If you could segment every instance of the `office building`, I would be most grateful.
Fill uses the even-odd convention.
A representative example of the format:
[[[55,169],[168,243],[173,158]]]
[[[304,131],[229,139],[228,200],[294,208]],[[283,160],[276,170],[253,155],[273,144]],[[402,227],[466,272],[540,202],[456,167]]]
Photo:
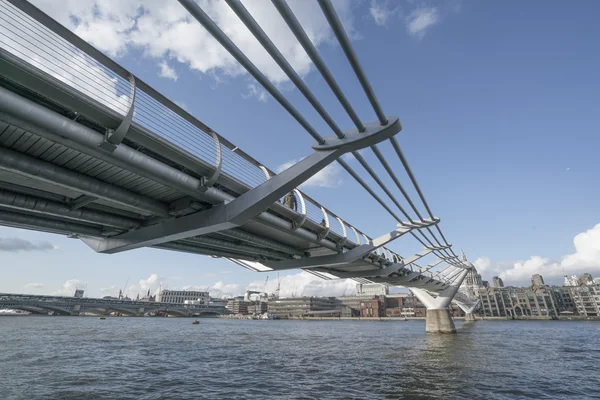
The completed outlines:
[[[197,291],[181,291],[165,290],[161,290],[156,297],[156,302],[170,303],[183,304],[187,301],[194,301],[194,304],[208,305],[210,300],[209,292]]]
[[[280,317],[317,315],[323,315],[328,313],[340,315],[341,304],[336,297],[316,297],[312,296],[310,297],[282,298],[270,300],[268,304],[268,312]]]
[[[540,287],[545,285],[543,278],[540,274],[534,274],[531,279],[531,283],[533,287]]]
[[[498,276],[494,276],[493,279],[493,283],[494,287],[499,288],[505,287],[504,286],[503,280],[499,277]]]
[[[389,286],[375,283],[373,284],[364,284],[358,283],[356,286],[356,296],[383,296],[389,294]]]

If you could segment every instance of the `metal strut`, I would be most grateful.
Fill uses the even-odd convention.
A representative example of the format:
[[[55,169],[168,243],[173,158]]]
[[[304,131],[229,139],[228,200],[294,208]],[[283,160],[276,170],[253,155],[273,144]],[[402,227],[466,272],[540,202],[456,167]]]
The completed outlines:
[[[317,145],[314,152],[288,169],[274,176],[229,202],[203,211],[162,222],[108,238],[82,238],[88,245],[98,252],[110,254],[143,247],[161,245],[165,243],[234,228],[245,224],[267,209],[285,195],[344,154],[372,145],[395,135],[402,129],[398,117],[390,117],[388,124],[359,133],[355,130],[348,132],[342,140],[335,137],[324,140],[324,148]]]
[[[304,224],[306,220],[307,216],[307,211],[305,202],[304,198],[302,194],[298,189],[294,189],[293,191],[296,195],[298,197],[301,208],[301,217],[297,220],[293,220],[292,223],[292,230],[296,230],[302,227]]]
[[[338,249],[341,250],[342,250],[344,246],[347,241],[347,231],[344,223],[342,219],[338,217],[336,217],[342,228],[343,233],[343,237],[338,243],[337,241]]]
[[[118,145],[120,145],[127,134],[131,126],[134,114],[135,108],[136,84],[135,76],[130,75],[129,79],[130,83],[130,103],[128,111],[125,117],[115,130],[107,129],[103,143],[99,143],[99,147],[110,152],[114,151]]]
[[[216,150],[216,158],[215,169],[210,177],[201,177],[201,183],[200,190],[205,191],[216,183],[220,175],[222,167],[222,158],[221,147],[220,142],[218,136],[213,130],[209,131],[215,142]]]

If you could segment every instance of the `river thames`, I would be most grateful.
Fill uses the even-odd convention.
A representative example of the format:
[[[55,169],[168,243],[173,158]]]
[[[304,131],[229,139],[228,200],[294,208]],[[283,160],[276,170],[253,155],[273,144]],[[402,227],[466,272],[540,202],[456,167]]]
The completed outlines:
[[[470,324],[457,323],[460,332],[455,335],[426,335],[423,321],[365,322],[361,321],[263,321],[216,319],[201,319],[199,325],[192,325],[190,319],[110,317],[103,321],[92,317],[0,317],[0,395],[1,399],[243,399],[422,399],[433,398],[456,399],[519,399],[552,398],[577,399],[600,398],[600,324],[596,322],[554,321],[480,321]]]

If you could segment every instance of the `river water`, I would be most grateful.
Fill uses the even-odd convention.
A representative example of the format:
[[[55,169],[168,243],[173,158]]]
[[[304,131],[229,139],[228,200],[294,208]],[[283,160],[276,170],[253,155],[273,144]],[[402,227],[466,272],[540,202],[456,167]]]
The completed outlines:
[[[519,399],[552,398],[577,399],[600,398],[600,323],[567,321],[483,321],[462,325],[456,335],[426,335],[424,321],[388,322],[342,321],[262,321],[215,319],[201,319],[199,325],[192,325],[190,319],[154,318],[108,318],[102,321],[92,317],[0,317],[0,399],[249,399],[422,399],[433,398],[456,399]]]

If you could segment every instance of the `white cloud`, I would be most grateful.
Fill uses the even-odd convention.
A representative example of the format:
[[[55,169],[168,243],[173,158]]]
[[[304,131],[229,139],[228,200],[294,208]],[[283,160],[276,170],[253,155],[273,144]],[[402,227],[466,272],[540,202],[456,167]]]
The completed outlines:
[[[161,282],[161,277],[160,277],[156,274],[152,274],[146,279],[141,279],[139,282],[139,286],[142,292],[146,292],[150,290],[152,294],[153,292],[159,289]],[[131,288],[131,293],[135,292],[135,288]]]
[[[299,187],[314,187],[335,188],[341,186],[343,182],[341,175],[342,168],[336,163],[332,163],[314,175]],[[275,170],[277,174],[289,168],[301,160],[291,160],[278,166]]]
[[[474,263],[475,266],[478,272],[483,275],[485,273],[489,271],[492,264],[490,258],[486,257],[481,257],[477,259],[476,259]]]
[[[178,77],[178,75],[174,69],[168,65],[167,61],[165,60],[164,60],[160,62],[159,67],[160,69],[159,76],[176,81],[177,81]]]
[[[82,288],[83,285],[81,281],[77,279],[72,279],[67,281],[63,284],[61,288],[54,292],[53,295],[62,296],[72,296],[75,294],[75,290],[78,289]]]
[[[171,0],[155,0],[142,3],[138,0],[105,1],[95,0],[64,0],[58,8],[54,0],[33,0],[34,4],[98,48],[112,56],[122,55],[131,47],[141,48],[146,56],[160,60],[173,58],[195,70],[205,73],[215,71],[231,76],[246,73],[239,65],[179,3]],[[224,1],[200,0],[200,6],[267,76],[277,84],[289,80]],[[300,75],[309,73],[312,63],[274,7],[270,2],[255,1],[244,3],[249,11]],[[320,9],[302,0],[295,0],[288,3],[316,46],[331,41],[333,35]],[[334,5],[351,37],[354,33],[351,10],[351,2],[347,0],[337,0]]]
[[[303,271],[296,274],[284,276],[280,278],[280,297],[320,296],[334,296],[355,295],[356,282],[350,279],[326,280],[320,278],[307,272]],[[249,290],[264,291],[268,293],[275,293],[278,283],[276,277],[270,276],[270,278],[276,278],[268,281],[266,285],[264,280],[256,281],[252,282],[248,287]]]
[[[115,296],[118,294],[118,290],[119,290],[116,286],[112,285],[113,286],[101,288],[99,289],[102,294],[104,295],[108,295]]]
[[[117,87],[118,80],[115,74],[110,73],[97,62],[81,53],[77,54],[70,52],[57,51],[55,40],[51,35],[32,34],[27,37],[27,41],[3,24],[0,29],[4,44],[3,48],[21,58],[26,59],[29,63],[64,83],[79,90],[93,99],[125,115],[129,105],[128,94],[118,92]],[[103,90],[97,90],[90,86],[90,78],[100,85],[104,86]]]
[[[191,285],[183,286],[181,290],[187,290],[208,291],[211,297],[232,297],[240,295],[244,292],[240,284],[229,284],[219,281],[212,285]]]
[[[247,85],[248,92],[246,94],[242,94],[242,97],[246,99],[249,98],[255,98],[261,102],[266,103],[268,99],[268,96],[266,91],[259,85],[255,83],[251,83]]]
[[[0,251],[13,252],[18,252],[43,251],[54,250],[58,248],[51,243],[46,241],[35,242],[19,238],[13,237],[11,238],[0,238]]]
[[[488,257],[483,257],[476,260],[475,264],[480,273],[487,272],[488,276],[498,275],[508,284],[527,284],[532,274],[541,274],[549,281],[560,283],[563,275],[581,274],[587,272],[597,276],[600,275],[600,223],[592,228],[575,236],[573,240],[575,249],[574,253],[566,255],[557,261],[541,256],[533,256],[524,261],[520,261],[510,264],[494,264]]]
[[[372,0],[369,10],[369,14],[377,25],[382,26],[386,25],[390,17],[396,14],[400,11],[399,7],[393,8],[395,9],[390,9],[387,1],[381,2],[377,0]]]
[[[583,233],[578,234],[574,239],[574,245],[576,252],[572,254],[565,256],[561,263],[566,269],[570,269],[578,267],[581,268],[600,269],[600,224],[597,225]]]
[[[42,283],[27,283],[25,286],[25,288],[29,288],[34,289],[44,288],[46,286]]]
[[[419,8],[413,11],[407,16],[405,20],[408,33],[412,36],[421,39],[426,34],[427,30],[440,21],[439,13],[437,8],[433,7],[431,8]]]

